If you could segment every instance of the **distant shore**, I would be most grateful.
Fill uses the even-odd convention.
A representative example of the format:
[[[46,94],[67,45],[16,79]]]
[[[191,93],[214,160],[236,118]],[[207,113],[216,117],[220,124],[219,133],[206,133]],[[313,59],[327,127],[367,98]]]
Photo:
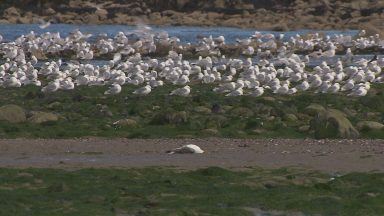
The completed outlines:
[[[221,0],[193,0],[165,0],[123,1],[115,0],[97,3],[93,3],[86,1],[46,1],[42,0],[38,1],[18,0],[5,0],[0,7],[0,24],[31,23],[39,23],[43,21],[49,21],[53,23],[86,24],[121,24],[132,25],[136,24],[190,26],[222,26],[259,29],[264,30],[284,31],[302,29],[326,30],[333,29],[365,29],[371,34],[382,33],[384,29],[384,3],[379,1],[373,2],[365,2],[354,0],[350,2],[343,2],[334,0],[326,1],[314,1],[286,0],[282,1],[246,0],[229,1]]]

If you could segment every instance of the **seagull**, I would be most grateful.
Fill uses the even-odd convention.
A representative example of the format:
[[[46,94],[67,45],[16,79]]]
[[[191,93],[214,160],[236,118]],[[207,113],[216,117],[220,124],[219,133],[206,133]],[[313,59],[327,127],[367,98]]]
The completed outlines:
[[[174,149],[170,151],[167,151],[168,154],[176,154],[174,153],[183,154],[192,154],[196,153],[197,154],[201,154],[205,152],[198,146],[193,144],[187,144],[189,145],[184,145],[181,147]]]
[[[47,85],[48,86],[43,87],[41,91],[45,93],[51,93],[56,91],[60,88],[60,84],[59,80],[55,80],[51,82]]]
[[[181,88],[176,89],[171,92],[170,95],[174,95],[183,96],[185,97],[189,95],[191,90],[190,86],[186,85],[188,86],[185,86]]]
[[[133,93],[133,94],[140,95],[148,95],[151,91],[151,86],[149,85],[147,85],[143,87],[135,90]]]
[[[40,22],[41,24],[39,26],[40,29],[44,29],[48,28],[51,24],[51,20],[47,21],[47,22],[41,19]]]
[[[120,93],[122,89],[120,85],[116,83],[114,84],[112,84],[112,85],[108,90],[104,92],[104,95],[113,95],[118,94]]]
[[[264,88],[262,87],[256,87],[254,91],[249,95],[253,97],[258,97],[263,95],[264,93]]]

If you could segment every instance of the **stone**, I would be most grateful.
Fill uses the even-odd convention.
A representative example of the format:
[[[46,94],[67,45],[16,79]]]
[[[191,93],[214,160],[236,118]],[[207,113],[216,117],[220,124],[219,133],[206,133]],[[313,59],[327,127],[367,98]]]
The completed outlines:
[[[186,123],[188,121],[188,117],[187,112],[183,111],[178,111],[180,112],[168,113],[165,116],[166,121],[171,124],[177,124]]]
[[[208,108],[203,106],[197,106],[199,107],[195,107],[194,110],[195,112],[203,114],[209,114],[211,113],[211,109]]]
[[[98,113],[100,116],[107,117],[112,117],[113,115],[112,111],[111,111],[107,105],[100,104],[96,104],[96,108],[98,109]]]
[[[235,116],[248,118],[249,117],[253,116],[254,114],[254,113],[251,109],[244,107],[238,107],[233,109],[232,108],[231,114]]]
[[[31,113],[31,117],[28,118],[28,121],[32,123],[39,124],[46,122],[52,122],[57,121],[59,120],[59,116],[55,114],[47,112],[37,111],[32,111]]]
[[[262,98],[264,99],[262,100],[270,102],[275,102],[276,100],[276,98],[268,96],[266,96]]]
[[[100,24],[100,17],[98,15],[94,14],[87,14],[83,16],[82,19],[83,22],[86,23]]]
[[[310,129],[310,125],[302,125],[304,126],[300,126],[298,129],[299,132],[308,132]]]
[[[136,120],[127,118],[128,119],[122,119],[117,121],[112,124],[116,126],[127,127],[132,127],[130,128],[134,127],[133,128],[138,126],[138,124]]]
[[[221,128],[227,125],[228,123],[228,118],[222,115],[213,115],[208,117],[205,125],[209,128]]]
[[[10,17],[19,17],[20,15],[19,10],[14,7],[9,7],[11,8],[7,8],[5,11],[4,9],[3,16],[7,18]]]
[[[12,123],[19,123],[26,122],[26,114],[24,110],[24,109],[19,106],[15,105],[5,105],[1,107],[0,108],[0,120],[4,120],[9,122]]]
[[[45,15],[55,15],[56,13],[56,12],[53,8],[49,8],[45,10],[43,10],[43,11]]]
[[[261,129],[260,128],[252,130],[252,133],[256,135],[260,135],[266,132],[266,130],[265,129]]]
[[[290,122],[294,122],[298,121],[298,117],[296,115],[292,114],[287,114],[284,116],[284,120]]]
[[[338,110],[334,109],[326,109],[328,110],[318,112],[311,122],[311,129],[313,129],[315,133],[315,139],[334,138],[356,138],[359,136],[359,132],[355,129],[351,123],[347,118],[345,114]]]
[[[62,104],[60,102],[56,101],[57,102],[53,102],[47,105],[47,108],[50,109],[55,109],[59,108]]]
[[[304,113],[308,114],[309,115],[314,116],[320,112],[323,112],[327,110],[322,106],[318,104],[312,104],[308,106],[304,109]]]
[[[210,128],[202,130],[202,133],[206,135],[218,135],[219,133],[220,132],[216,129],[212,128]]]
[[[364,130],[380,130],[384,128],[384,125],[381,123],[373,121],[361,121],[356,124],[356,127],[359,131]]]

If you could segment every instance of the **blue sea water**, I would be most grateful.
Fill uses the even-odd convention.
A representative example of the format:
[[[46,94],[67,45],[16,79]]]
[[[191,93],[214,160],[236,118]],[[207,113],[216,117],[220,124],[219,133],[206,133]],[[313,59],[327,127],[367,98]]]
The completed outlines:
[[[337,34],[350,35],[354,36],[359,32],[356,30],[348,30],[344,31],[336,30],[328,31],[304,30],[283,32],[269,31],[260,31],[256,29],[245,29],[226,27],[204,27],[182,26],[150,26],[154,32],[160,32],[165,31],[169,33],[169,36],[174,36],[179,38],[182,43],[194,43],[198,41],[198,37],[211,35],[215,37],[222,35],[226,38],[226,43],[229,44],[234,43],[238,39],[242,39],[247,38],[254,34],[256,30],[262,33],[271,33],[277,36],[283,33],[285,36],[284,41],[297,34],[304,34],[318,32],[326,35],[333,36]],[[5,41],[11,41],[24,34],[24,35],[33,31],[38,34],[41,34],[47,32],[60,32],[61,37],[64,37],[75,30],[79,30],[84,33],[93,35],[93,40],[98,34],[105,33],[111,38],[119,32],[123,32],[127,34],[132,33],[137,30],[137,26],[121,25],[83,25],[61,24],[51,24],[48,28],[44,29],[39,28],[39,25],[35,24],[0,24],[0,35],[2,35]],[[92,64],[101,65],[109,63],[105,60],[93,60],[87,62]],[[372,58],[373,55],[360,55],[355,58],[357,59],[364,58]],[[322,59],[312,60],[313,66],[321,63]],[[336,56],[333,58],[327,61],[335,62],[340,56]]]
[[[61,24],[51,24],[47,29],[40,29],[38,24],[0,24],[0,33],[6,41],[14,40],[21,35],[26,34],[32,31],[39,34],[46,32],[60,32],[61,36],[65,37],[71,32],[77,29],[84,33],[89,33],[96,36],[102,33],[106,33],[110,37],[121,31],[125,33],[133,32],[137,28],[136,26],[122,25],[83,25]],[[234,43],[238,39],[246,38],[254,34],[257,29],[244,29],[225,27],[201,27],[179,26],[152,26],[152,30],[156,32],[167,31],[170,36],[176,36],[184,43],[190,42],[192,43],[196,42],[198,36],[207,36],[211,35],[215,37],[222,35],[225,36],[227,43]],[[304,34],[314,32],[320,32],[331,36],[336,34],[353,35],[357,34],[357,30],[338,31],[340,30],[326,31],[300,30],[298,31],[279,32],[269,31],[259,31],[263,33],[272,33],[278,35],[284,32],[286,40],[287,39],[297,34]]]

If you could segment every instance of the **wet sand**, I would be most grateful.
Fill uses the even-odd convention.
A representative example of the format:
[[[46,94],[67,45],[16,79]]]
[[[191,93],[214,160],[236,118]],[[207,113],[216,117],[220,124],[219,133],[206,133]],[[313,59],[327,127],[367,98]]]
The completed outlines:
[[[52,140],[38,139],[30,140],[24,139],[0,140],[0,167],[25,168],[31,167],[38,168],[62,168],[67,169],[90,168],[138,168],[152,166],[167,166],[185,169],[192,169],[213,166],[240,169],[250,167],[275,168],[286,167],[293,167],[306,168],[328,172],[347,172],[384,171],[384,140],[319,140],[267,139],[263,140],[211,138],[207,139],[117,139],[89,138],[85,139],[74,139]],[[196,144],[206,152],[202,154],[179,154],[170,155],[165,152],[185,144]]]

